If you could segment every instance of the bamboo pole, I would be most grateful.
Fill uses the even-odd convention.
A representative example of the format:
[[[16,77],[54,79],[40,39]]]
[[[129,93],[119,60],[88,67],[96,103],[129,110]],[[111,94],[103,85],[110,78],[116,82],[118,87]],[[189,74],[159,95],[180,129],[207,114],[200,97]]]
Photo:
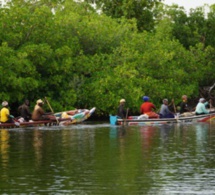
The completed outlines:
[[[51,106],[47,98],[45,96],[45,101],[46,101],[52,113],[54,114],[54,111]],[[54,115],[57,122],[58,125],[59,123],[59,121],[55,115]]]

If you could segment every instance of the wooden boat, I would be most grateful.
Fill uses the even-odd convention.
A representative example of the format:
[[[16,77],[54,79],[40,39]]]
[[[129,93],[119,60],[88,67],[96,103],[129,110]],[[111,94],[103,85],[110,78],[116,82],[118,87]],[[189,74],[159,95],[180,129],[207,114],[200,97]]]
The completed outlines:
[[[68,111],[57,113],[55,115],[57,119],[58,120],[60,121],[60,125],[68,125],[80,123],[86,120],[94,113],[96,108],[94,106],[93,108],[89,110],[87,109],[82,109],[74,111]],[[66,117],[63,117],[63,114],[66,113]]]
[[[0,123],[0,128],[12,128],[25,127],[44,126],[51,126],[64,125],[68,125],[81,123],[86,120],[94,113],[96,108],[95,107],[89,110],[87,109],[82,109],[75,111],[77,112],[72,115],[71,116],[70,114],[68,118],[63,118],[61,117],[63,112],[55,113],[53,117],[53,114],[50,120],[37,121],[33,121],[31,120],[28,122],[23,122],[16,120],[14,120],[14,123]],[[66,111],[64,112],[72,114],[74,112],[72,111]]]
[[[172,123],[191,123],[204,122],[208,122],[215,121],[215,114],[213,111],[212,113],[200,115],[196,115],[193,113],[192,113],[189,115],[180,115],[174,117],[176,118],[165,118],[147,119],[138,119],[138,116],[131,116],[127,118],[129,119],[122,119],[115,116],[110,115],[110,124],[113,125],[141,125],[139,126],[146,125],[156,125]]]

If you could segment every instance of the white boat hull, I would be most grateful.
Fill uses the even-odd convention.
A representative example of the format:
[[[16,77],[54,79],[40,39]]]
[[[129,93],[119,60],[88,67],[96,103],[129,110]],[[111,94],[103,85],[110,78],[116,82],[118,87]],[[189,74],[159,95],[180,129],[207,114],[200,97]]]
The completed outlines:
[[[212,114],[196,115],[184,117],[169,118],[155,119],[119,119],[118,117],[117,122],[117,124],[122,125],[152,125],[174,123],[189,123],[206,122],[210,122],[214,120],[215,122],[215,113],[210,113]]]

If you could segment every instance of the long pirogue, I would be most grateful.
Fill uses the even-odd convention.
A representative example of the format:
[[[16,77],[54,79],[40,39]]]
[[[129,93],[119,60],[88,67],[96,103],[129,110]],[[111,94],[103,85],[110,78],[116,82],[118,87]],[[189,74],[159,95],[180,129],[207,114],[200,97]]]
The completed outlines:
[[[69,114],[67,118],[62,118],[62,113],[64,113],[65,112],[60,112],[55,114],[56,118],[55,119],[39,121],[34,121],[24,122],[14,121],[14,123],[0,123],[0,128],[13,128],[24,127],[43,126],[49,126],[64,125],[68,125],[81,123],[86,120],[94,113],[96,108],[95,107],[89,110],[87,109],[80,109],[76,114],[70,115]],[[66,111],[66,113],[72,113],[72,111]]]
[[[194,114],[190,116],[177,116],[174,118],[160,118],[152,119],[154,118],[144,119],[138,119],[138,117],[136,116],[131,116],[126,119],[122,119],[115,116],[110,115],[110,123],[113,125],[155,125],[171,123],[187,123],[206,122],[210,122],[214,120],[215,122],[215,114],[213,111],[212,113],[200,115],[194,115]]]

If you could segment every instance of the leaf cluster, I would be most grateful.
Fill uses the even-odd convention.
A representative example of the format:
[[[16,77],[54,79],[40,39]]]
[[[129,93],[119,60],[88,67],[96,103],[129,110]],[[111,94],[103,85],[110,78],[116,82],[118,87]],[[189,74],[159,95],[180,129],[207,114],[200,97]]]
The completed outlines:
[[[180,103],[181,95],[186,94],[190,97],[197,97],[199,86],[213,84],[214,75],[213,71],[215,54],[213,41],[207,43],[208,37],[203,43],[202,38],[204,30],[199,27],[203,25],[207,32],[211,34],[211,41],[213,31],[211,27],[215,20],[213,6],[206,20],[203,16],[201,10],[197,10],[188,16],[182,10],[177,7],[166,8],[160,5],[155,8],[159,1],[118,1],[114,3],[122,3],[114,17],[113,11],[116,6],[106,1],[98,1],[94,2],[104,12],[100,13],[89,2],[69,1],[32,1],[14,0],[9,7],[0,9],[0,79],[1,84],[0,99],[9,101],[10,105],[19,105],[26,97],[33,103],[38,99],[46,96],[50,101],[55,111],[67,110],[73,107],[84,108],[97,107],[97,114],[106,115],[110,113],[115,114],[120,98],[125,98],[131,113],[138,113],[142,102],[141,98],[144,94],[150,96],[152,101],[159,107],[163,98],[175,99],[176,103]],[[142,20],[148,17],[144,11],[144,16],[138,17],[134,14],[139,14],[143,8],[147,8],[150,16],[154,15],[153,20]],[[137,3],[141,4],[140,12],[134,11],[138,8]]]

